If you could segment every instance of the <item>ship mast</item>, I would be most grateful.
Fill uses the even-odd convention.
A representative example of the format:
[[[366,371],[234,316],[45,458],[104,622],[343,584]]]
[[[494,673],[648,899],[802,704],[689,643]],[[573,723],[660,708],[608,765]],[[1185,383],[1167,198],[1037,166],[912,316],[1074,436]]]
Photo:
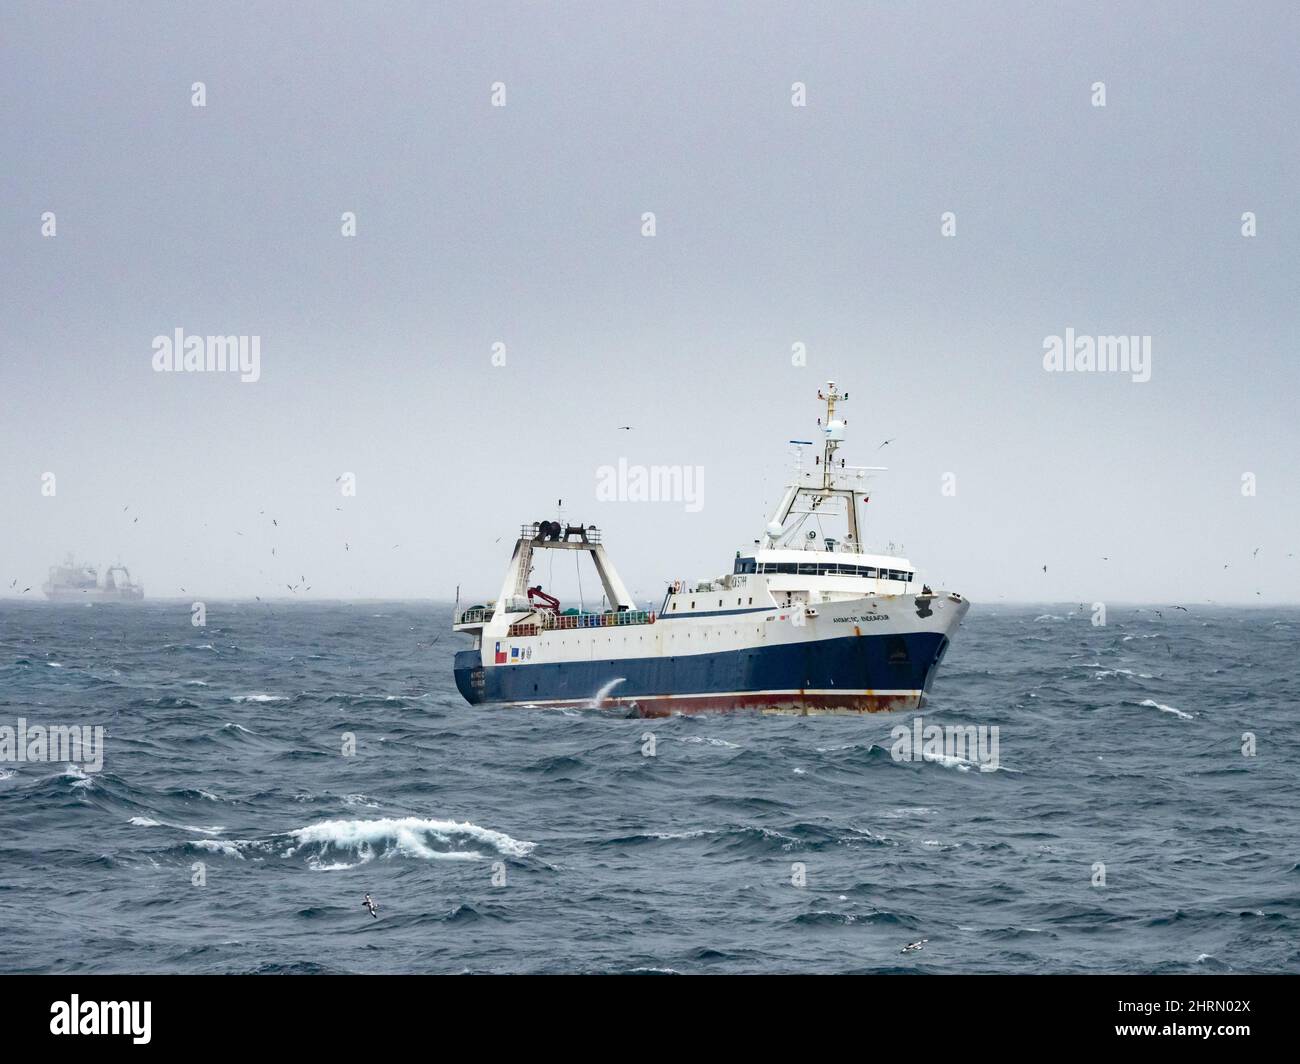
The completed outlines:
[[[827,405],[826,418],[823,427],[824,441],[823,470],[823,489],[830,489],[832,485],[830,472],[834,454],[843,438],[843,424],[836,424],[834,416],[837,402],[848,402],[848,393],[840,394],[834,381],[829,381],[825,393],[818,391],[818,398],[824,400]]]
[[[821,469],[807,470],[797,463],[794,476],[766,529],[765,546],[774,548],[791,529],[788,525],[791,515],[801,514],[805,517],[828,511],[821,505],[828,500],[837,499],[843,500],[845,522],[847,526],[846,545],[849,550],[859,553],[862,549],[858,505],[866,499],[867,473],[879,471],[884,467],[835,467],[835,454],[845,438],[845,420],[836,417],[838,405],[848,401],[848,392],[840,392],[834,381],[829,381],[824,390],[818,389],[818,398],[826,403],[825,419],[817,419],[823,438],[823,454],[816,460]],[[802,500],[807,500],[808,509],[796,511],[796,505]]]

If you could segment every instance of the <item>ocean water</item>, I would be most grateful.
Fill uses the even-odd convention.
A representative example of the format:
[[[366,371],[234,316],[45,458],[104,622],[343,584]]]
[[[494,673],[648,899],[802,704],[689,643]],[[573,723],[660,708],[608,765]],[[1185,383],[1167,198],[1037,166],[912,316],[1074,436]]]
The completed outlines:
[[[0,605],[0,723],[103,725],[102,771],[45,763],[0,763],[0,970],[8,972],[1274,972],[1300,969],[1300,740],[1296,734],[1299,610],[1112,608],[1104,628],[1074,607],[973,607],[941,671],[923,723],[998,727],[997,770],[955,757],[895,761],[891,729],[917,714],[857,718],[680,717],[643,722],[605,710],[511,710],[466,706],[453,687],[448,607],[420,604],[209,604],[207,628],[192,628],[188,605]],[[375,920],[361,906],[368,891],[380,907]]]

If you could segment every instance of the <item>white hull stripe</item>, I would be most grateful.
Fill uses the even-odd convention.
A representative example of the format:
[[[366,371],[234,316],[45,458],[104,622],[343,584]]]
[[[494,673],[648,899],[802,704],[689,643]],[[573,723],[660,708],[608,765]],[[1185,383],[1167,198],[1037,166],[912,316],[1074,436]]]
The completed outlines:
[[[772,697],[796,697],[806,695],[841,695],[854,697],[869,696],[889,697],[908,696],[920,696],[923,692],[919,690],[884,690],[833,688],[829,689],[804,689],[693,693],[687,694],[667,694],[620,696],[613,693],[601,701],[609,703],[624,702],[673,700]],[[594,701],[594,695],[585,699],[524,699],[500,704],[523,705],[573,704],[584,701]]]

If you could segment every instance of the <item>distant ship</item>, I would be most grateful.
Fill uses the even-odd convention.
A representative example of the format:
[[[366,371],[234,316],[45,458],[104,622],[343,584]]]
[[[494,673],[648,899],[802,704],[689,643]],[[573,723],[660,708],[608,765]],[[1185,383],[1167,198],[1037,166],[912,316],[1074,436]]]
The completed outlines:
[[[69,555],[63,564],[51,567],[43,590],[47,598],[53,601],[83,601],[98,602],[121,601],[138,601],[144,598],[144,588],[132,581],[128,569],[120,564],[109,566],[101,579],[95,566],[78,563]]]
[[[647,717],[706,711],[754,710],[779,714],[846,714],[913,709],[921,704],[969,603],[960,594],[917,586],[911,562],[892,553],[870,553],[861,540],[860,508],[867,505],[869,476],[881,467],[849,467],[835,454],[845,437],[845,422],[836,415],[836,405],[848,399],[832,382],[817,396],[827,404],[821,444],[811,469],[799,463],[762,538],[736,552],[732,572],[704,582],[670,581],[660,610],[640,610],[606,555],[598,528],[547,520],[523,526],[497,600],[456,612],[452,627],[474,638],[474,647],[455,654],[454,671],[457,687],[468,702],[529,706],[618,706]],[[579,551],[591,556],[610,607],[602,612],[562,611],[556,598],[531,582],[534,553],[543,550]],[[844,531],[824,531],[831,518],[839,521]],[[813,441],[790,441],[809,448]]]

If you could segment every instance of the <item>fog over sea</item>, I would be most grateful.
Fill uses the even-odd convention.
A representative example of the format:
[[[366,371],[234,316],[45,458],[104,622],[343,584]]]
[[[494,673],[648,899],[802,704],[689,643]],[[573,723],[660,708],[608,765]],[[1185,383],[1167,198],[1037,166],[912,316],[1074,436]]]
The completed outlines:
[[[904,763],[891,758],[891,728],[916,714],[846,719],[737,716],[633,720],[611,710],[526,710],[466,706],[452,683],[452,653],[468,641],[449,631],[450,607],[423,603],[274,604],[209,602],[207,628],[192,628],[187,603],[100,606],[0,603],[0,723],[103,725],[102,771],[55,763],[0,762],[0,970],[8,972],[1281,972],[1300,966],[1300,813],[1295,664],[1300,608],[1111,607],[1104,627],[1077,606],[974,606],[939,673],[923,722],[998,727],[997,769],[952,756]],[[361,906],[367,891],[379,905],[375,920]]]

